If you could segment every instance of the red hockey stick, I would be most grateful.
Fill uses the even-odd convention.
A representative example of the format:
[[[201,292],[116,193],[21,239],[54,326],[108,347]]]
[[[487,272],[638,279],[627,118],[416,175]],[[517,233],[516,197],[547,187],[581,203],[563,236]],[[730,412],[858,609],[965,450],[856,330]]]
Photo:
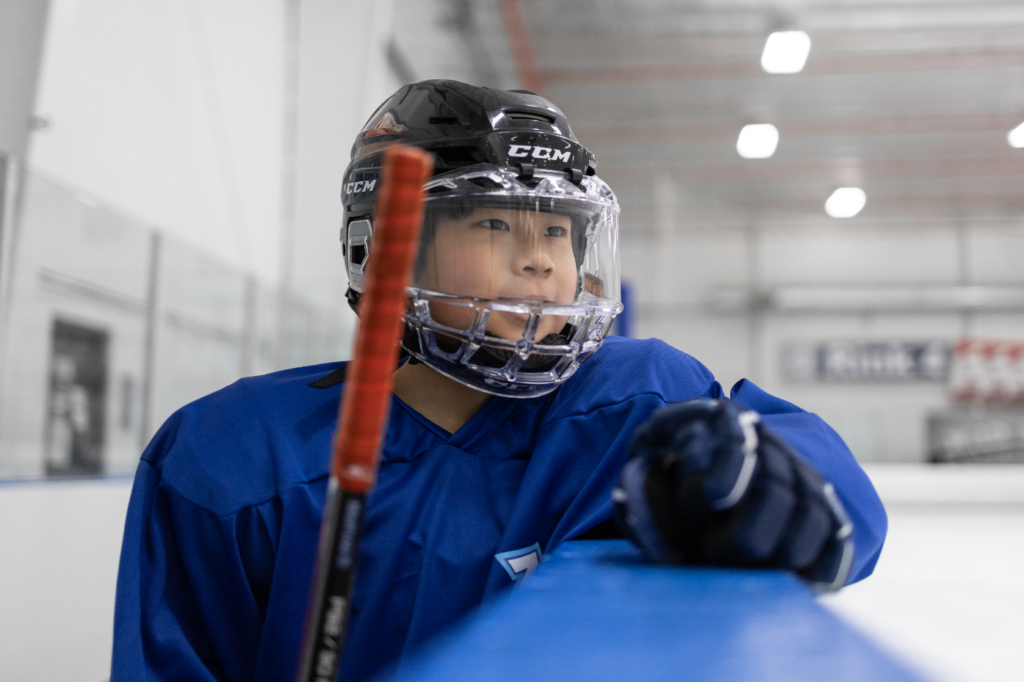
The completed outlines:
[[[431,174],[432,162],[428,153],[417,148],[395,145],[385,152],[373,237],[364,290],[360,298],[358,326],[353,357],[347,368],[336,436],[333,443],[332,466],[319,541],[316,569],[308,605],[297,682],[335,682],[347,626],[361,539],[366,495],[373,485],[390,402],[392,375],[397,363],[410,269],[417,250],[423,214],[423,185]]]

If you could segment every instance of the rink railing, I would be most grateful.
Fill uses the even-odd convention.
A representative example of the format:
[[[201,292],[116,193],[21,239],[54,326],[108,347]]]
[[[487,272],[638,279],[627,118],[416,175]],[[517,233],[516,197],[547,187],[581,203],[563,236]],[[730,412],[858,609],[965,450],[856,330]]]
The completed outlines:
[[[731,570],[667,567],[646,563],[628,541],[570,541],[544,560],[535,573],[413,658],[396,675],[400,682],[504,680],[557,681],[624,681],[685,680],[695,682],[855,682],[922,682],[922,678],[886,654],[815,601],[815,594],[791,574],[778,571]]]

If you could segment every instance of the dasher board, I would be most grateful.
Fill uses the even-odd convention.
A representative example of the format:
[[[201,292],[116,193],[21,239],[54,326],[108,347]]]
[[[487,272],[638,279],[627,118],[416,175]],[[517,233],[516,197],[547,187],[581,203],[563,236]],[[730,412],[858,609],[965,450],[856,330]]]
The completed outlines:
[[[919,675],[903,666],[816,602],[814,593],[795,576],[783,571],[666,567],[647,563],[627,540],[567,542],[510,590],[416,655],[408,658],[394,678],[402,682],[504,681],[565,681],[810,682],[924,682]]]

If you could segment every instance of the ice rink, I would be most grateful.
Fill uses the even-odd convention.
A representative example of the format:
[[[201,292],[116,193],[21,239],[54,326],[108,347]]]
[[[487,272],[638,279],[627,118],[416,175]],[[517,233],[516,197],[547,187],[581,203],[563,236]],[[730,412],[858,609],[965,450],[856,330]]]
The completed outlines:
[[[888,651],[937,682],[1000,682],[1012,679],[1024,666],[1020,635],[1024,630],[1024,587],[1018,577],[1024,572],[1024,469],[1002,466],[945,466],[876,465],[867,468],[889,509],[890,533],[874,576],[822,601]],[[0,484],[0,518],[11,519],[17,509],[18,522],[0,524],[0,576],[0,604],[0,667],[6,679],[34,682],[99,682],[109,674],[114,589],[121,530],[131,484],[129,478],[96,481]]]
[[[181,407],[243,378],[351,359],[359,289],[372,245],[376,185],[366,160],[396,141],[434,152],[448,185],[469,187],[467,199],[494,209],[512,186],[542,214],[589,183],[596,194],[569,211],[576,273],[565,278],[566,295],[606,306],[600,316],[572,312],[552,328],[599,346],[606,335],[659,340],[705,366],[726,392],[742,380],[822,418],[869,474],[887,508],[890,529],[873,577],[817,602],[932,682],[1024,681],[1024,125],[1024,0],[152,0],[0,0],[0,682],[101,682],[109,677],[118,560],[135,467],[159,428]],[[447,291],[434,293],[535,310],[563,297],[519,292]],[[475,251],[438,272],[460,275],[490,263],[487,278],[507,269]],[[425,393],[422,424],[454,414],[452,394]],[[615,380],[665,380],[670,366],[647,360],[642,373],[615,368]],[[454,383],[491,393],[496,374],[467,366]],[[469,542],[472,562],[435,552],[430,560],[484,569],[489,554]],[[256,460],[315,449],[270,448],[252,438]],[[511,184],[488,189],[476,174],[484,164]],[[574,434],[559,444],[558,457],[585,452]],[[445,519],[484,519],[437,504]],[[545,494],[522,507],[532,513],[557,498]],[[449,584],[471,582],[445,578],[435,592],[447,605]],[[493,97],[510,97],[502,109],[474,108]],[[671,400],[716,394],[709,377],[700,390]],[[476,350],[443,359],[471,365]],[[399,103],[437,106],[406,115]],[[433,624],[440,607],[417,601]],[[623,431],[605,442],[625,446],[632,434]],[[567,372],[581,356],[579,345],[565,357]],[[204,471],[187,480],[221,485]],[[515,351],[527,362],[525,328]],[[489,515],[503,504],[482,494]],[[543,479],[551,491],[570,477]],[[234,447],[216,450],[235,465]],[[252,489],[247,468],[237,488]],[[600,405],[627,405],[619,394]]]
[[[867,468],[886,505],[889,517],[889,534],[874,576],[821,601],[872,636],[878,643],[940,682],[993,682],[1014,679],[1024,668],[1024,649],[1019,642],[1024,629],[1024,585],[1019,578],[1024,572],[1024,470],[1012,466],[932,467],[877,465]]]

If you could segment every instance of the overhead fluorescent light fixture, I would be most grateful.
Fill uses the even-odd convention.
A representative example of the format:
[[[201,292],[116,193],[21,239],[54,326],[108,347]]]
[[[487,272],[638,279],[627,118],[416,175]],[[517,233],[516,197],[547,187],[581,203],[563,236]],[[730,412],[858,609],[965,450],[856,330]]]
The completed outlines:
[[[850,218],[856,216],[864,207],[866,203],[866,195],[863,189],[855,187],[840,187],[834,191],[825,203],[825,211],[832,218]]]
[[[804,68],[811,46],[811,41],[807,33],[800,31],[783,31],[770,34],[765,45],[761,60],[761,64],[765,72],[772,74],[791,74],[800,72]]]
[[[741,157],[749,159],[759,159],[772,157],[777,147],[779,139],[779,132],[773,124],[750,124],[743,127],[740,132],[736,145],[737,151]]]
[[[1024,123],[1022,123],[1009,132],[1007,137],[1009,145],[1015,148],[1024,148]]]

